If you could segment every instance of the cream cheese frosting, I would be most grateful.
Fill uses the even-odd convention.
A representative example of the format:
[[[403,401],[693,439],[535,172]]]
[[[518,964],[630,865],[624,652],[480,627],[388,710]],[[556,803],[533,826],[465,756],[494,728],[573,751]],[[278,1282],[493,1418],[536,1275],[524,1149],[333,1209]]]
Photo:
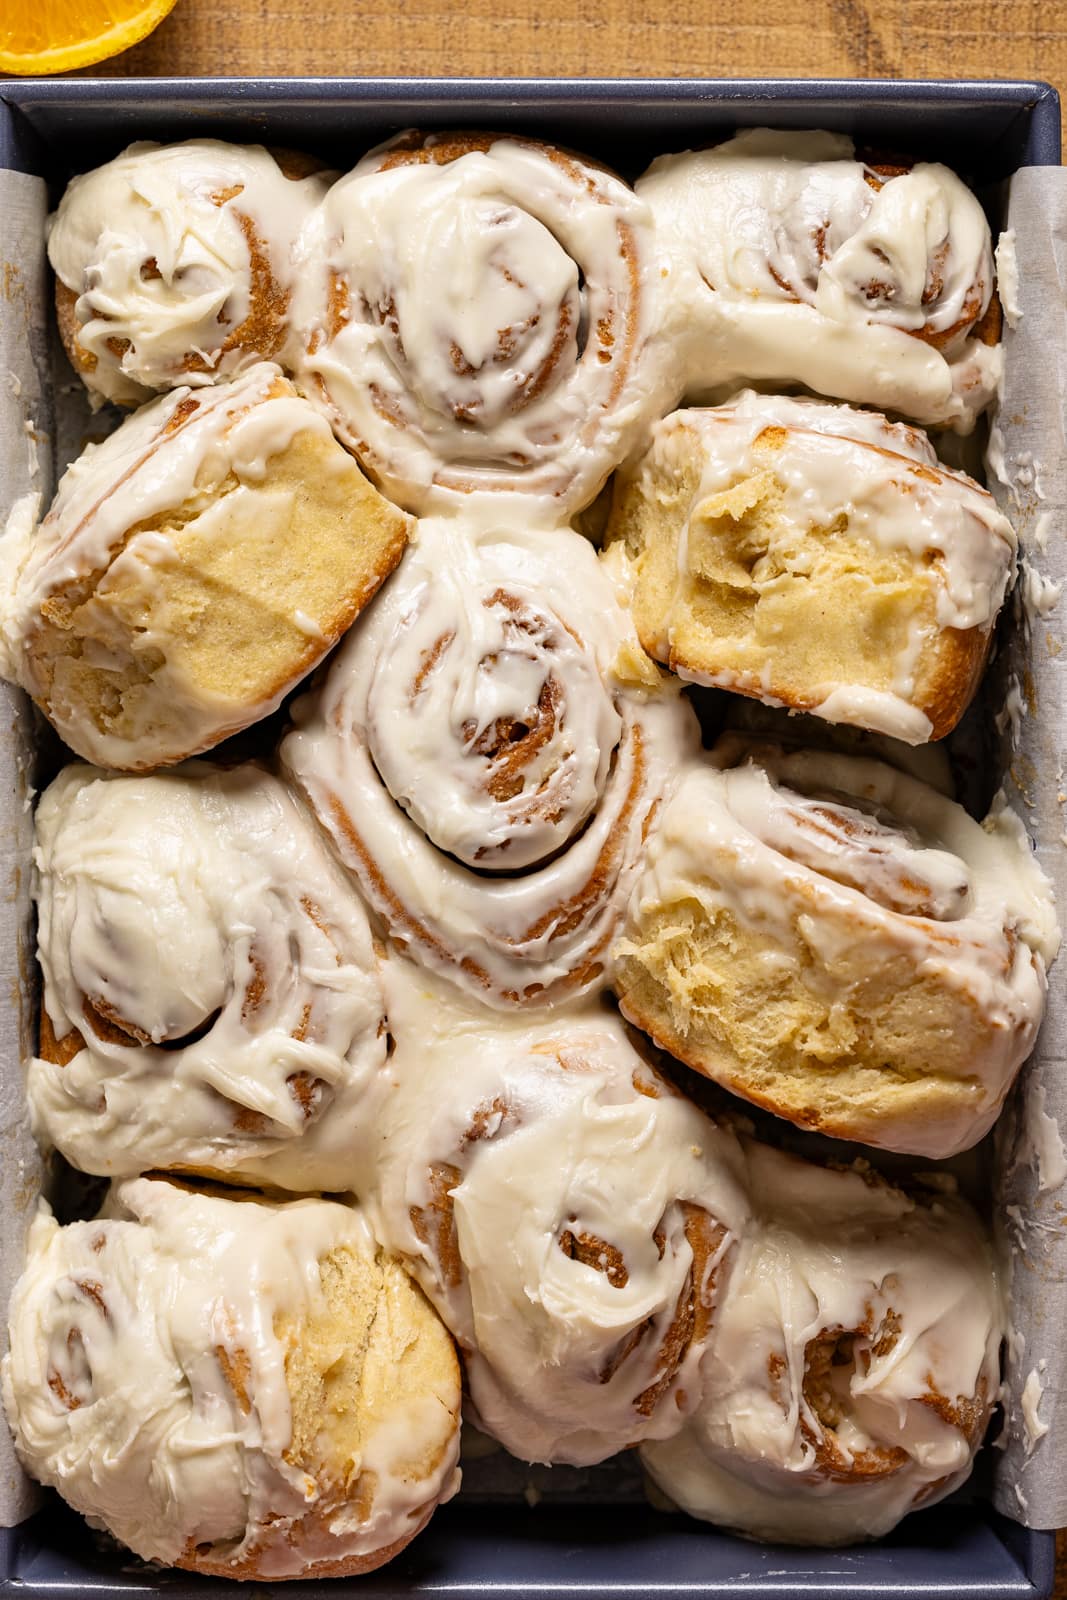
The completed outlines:
[[[407,134],[371,153],[331,189],[306,231],[305,255],[326,265],[306,273],[297,314],[305,345],[297,381],[326,407],[336,428],[391,499],[420,515],[473,493],[535,495],[553,504],[560,518],[590,500],[661,404],[673,364],[659,333],[658,289],[650,212],[627,185],[603,168],[522,137]]]
[[[329,186],[320,172],[289,177],[269,150],[205,139],[170,145],[135,143],[112,161],[72,180],[48,226],[48,255],[59,280],[75,297],[76,341],[89,360],[78,359],[88,387],[110,400],[138,403],[153,391],[181,384],[206,384],[230,376],[258,359],[280,357],[288,338],[288,309],[299,271],[294,252],[302,229]]]
[[[907,1511],[945,1497],[966,1477],[999,1390],[999,1349],[1005,1322],[1000,1279],[989,1241],[972,1211],[950,1191],[908,1195],[862,1169],[828,1170],[749,1142],[746,1175],[755,1210],[754,1224],[742,1240],[719,1315],[717,1334],[704,1367],[702,1399],[697,1411],[675,1438],[643,1445],[642,1457],[658,1486],[689,1513],[761,1539],[804,1544],[842,1544],[886,1534]]]
[[[608,945],[628,896],[649,821],[698,741],[695,716],[643,653],[590,544],[573,531],[459,519],[424,519],[397,574],[342,646],[319,690],[294,708],[296,728],[282,743],[282,757],[396,943],[492,1005],[548,1002],[603,982]]]
[[[118,1186],[101,1219],[59,1227],[44,1205],[30,1232],[28,1264],[11,1300],[11,1349],[2,1366],[4,1398],[22,1459],[35,1476],[57,1488],[68,1502],[144,1558],[171,1563],[208,1553],[239,1570],[247,1558],[263,1580],[297,1577],[320,1562],[373,1554],[412,1534],[455,1481],[459,1433],[449,1384],[394,1394],[388,1413],[377,1417],[371,1405],[344,1487],[316,1478],[291,1451],[294,1429],[282,1318],[300,1325],[325,1307],[319,1261],[338,1250],[373,1265],[378,1248],[361,1213],[336,1203],[307,1199],[276,1205],[189,1193],[163,1180],[134,1179]],[[421,1441],[433,1446],[439,1459],[424,1479],[413,1469]]]
[[[406,1260],[463,1349],[470,1395],[480,1425],[522,1459],[592,1464],[642,1438],[663,1438],[676,1431],[699,1399],[701,1362],[714,1334],[718,1306],[748,1214],[738,1142],[677,1093],[636,1051],[617,1015],[592,1000],[542,1020],[489,1014],[410,963],[391,959],[386,968],[388,1006],[396,1043],[380,1112],[377,1176],[367,1201],[383,1243]]]
[[[819,392],[966,431],[994,395],[1001,367],[1001,352],[973,335],[994,291],[990,229],[976,197],[944,166],[924,162],[886,174],[855,157],[852,142],[843,135],[750,129],[710,149],[659,157],[635,187],[652,211],[672,309],[671,328],[687,349],[687,390],[693,398],[739,380],[800,382]]]
[[[299,1190],[350,1189],[375,1085],[386,1058],[384,1002],[365,912],[315,827],[281,783],[254,764],[225,769],[191,763],[149,778],[108,775],[82,764],[67,767],[42,796],[37,809],[35,851],[38,952],[57,1060],[33,1059],[29,1065],[28,1096],[37,1133],[84,1170],[121,1177],[153,1167],[192,1169]]]
[[[808,1038],[793,1019],[789,1060],[799,1049],[811,1077],[811,1104],[825,1101],[832,1087],[831,1067],[859,1073],[871,1102],[861,1105],[859,1080],[850,1084],[851,1108],[825,1123],[825,1131],[937,1159],[970,1147],[990,1128],[1038,1033],[1047,991],[1046,971],[1060,944],[1052,892],[1022,833],[993,815],[983,827],[954,802],[900,771],[873,760],[823,751],[788,751],[727,736],[705,763],[689,768],[650,843],[618,955],[640,967],[649,960],[648,919],[692,903],[709,927],[724,917],[762,942],[767,1015],[780,1004],[782,1027],[792,1017],[787,996],[795,979],[826,993],[831,1010],[818,1037]],[[866,1012],[865,984],[900,961],[929,994],[944,995],[939,1014],[931,997],[918,1025],[910,1013],[893,1036],[892,1010]],[[691,1020],[681,1008],[673,1048],[687,1059],[686,1036]],[[745,1095],[747,1079],[722,1057],[730,1088]],[[884,1052],[888,1077],[874,1086],[866,1074]],[[708,1001],[716,983],[730,981],[728,970],[708,975]],[[623,977],[623,1008],[628,1011],[630,979]],[[951,1033],[967,1026],[966,1049]],[[726,1024],[709,1011],[713,1035]],[[960,1007],[949,1027],[949,1004]]]

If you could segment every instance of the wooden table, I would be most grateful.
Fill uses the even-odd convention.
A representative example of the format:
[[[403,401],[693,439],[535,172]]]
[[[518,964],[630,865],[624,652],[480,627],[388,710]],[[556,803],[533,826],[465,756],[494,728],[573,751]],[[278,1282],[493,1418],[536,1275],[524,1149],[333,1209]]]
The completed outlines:
[[[1046,79],[1067,86],[1067,5],[1055,0],[757,0],[496,0],[393,0],[380,7],[351,0],[182,0],[154,35],[122,56],[91,71],[113,74],[261,75],[341,74],[354,76],[439,75],[861,76],[884,77],[991,76]]]
[[[1007,77],[1044,79],[1067,91],[1067,4],[1056,0],[787,0],[539,0],[460,0],[395,0],[380,10],[343,0],[179,0],[175,10],[151,37],[125,54],[88,71],[102,75],[425,75],[734,76]],[[1061,1535],[1057,1598],[1067,1600],[1067,1535]]]

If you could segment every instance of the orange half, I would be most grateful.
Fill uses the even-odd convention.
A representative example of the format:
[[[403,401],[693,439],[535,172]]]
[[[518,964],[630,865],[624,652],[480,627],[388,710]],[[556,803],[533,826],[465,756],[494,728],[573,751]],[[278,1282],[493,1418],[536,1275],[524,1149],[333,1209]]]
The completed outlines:
[[[22,75],[63,72],[91,64],[121,52],[146,37],[171,10],[176,0],[2,0],[0,7],[0,71]]]

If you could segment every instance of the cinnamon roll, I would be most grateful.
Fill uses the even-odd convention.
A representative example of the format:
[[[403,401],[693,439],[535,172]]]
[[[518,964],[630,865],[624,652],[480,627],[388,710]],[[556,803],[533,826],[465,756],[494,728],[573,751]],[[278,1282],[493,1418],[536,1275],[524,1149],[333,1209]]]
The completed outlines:
[[[339,1191],[357,1187],[360,1148],[387,1050],[383,997],[365,912],[317,832],[282,784],[253,764],[225,770],[193,763],[151,778],[110,776],[78,764],[65,769],[41,798],[36,818],[38,953],[44,979],[40,1057],[29,1064],[28,1096],[37,1132],[82,1170],[121,1177],[153,1168],[183,1170],[301,1190]]]
[[[591,500],[645,422],[658,413],[667,360],[653,298],[658,291],[649,214],[626,183],[596,164],[526,138],[485,134],[406,134],[370,154],[331,190],[308,230],[307,256],[325,265],[308,276],[300,316],[304,351],[297,378],[325,406],[336,430],[390,497],[420,514],[453,496],[513,490],[550,498],[562,515]]]
[[[14,515],[6,537],[5,592],[0,594],[0,671],[26,688],[74,751],[101,766],[140,771],[197,754],[273,711],[291,688],[325,655],[400,558],[410,521],[378,495],[311,406],[298,396],[276,366],[263,362],[228,384],[172,392],[131,416],[103,444],[89,447],[65,473],[50,512],[36,530]]]
[[[846,135],[752,129],[708,150],[659,157],[635,187],[652,210],[674,309],[671,327],[687,348],[688,391],[700,395],[739,380],[801,383],[822,394],[901,413],[925,424],[948,424],[965,433],[994,395],[1002,364],[989,225],[977,199],[948,168],[934,163],[889,168],[858,159]]]
[[[306,1199],[282,1204],[189,1192],[165,1180],[135,1179],[119,1186],[98,1220],[59,1227],[45,1207],[31,1228],[28,1261],[10,1307],[10,1349],[2,1370],[4,1402],[25,1468],[141,1557],[205,1574],[251,1582],[355,1574],[380,1566],[408,1543],[457,1484],[460,1385],[454,1349],[439,1320],[396,1262],[381,1252],[360,1212],[335,1203]]]
[[[301,230],[328,188],[328,180],[308,158],[202,138],[172,145],[134,144],[110,162],[71,181],[49,223],[48,256],[56,275],[56,301],[59,329],[71,363],[94,395],[124,404],[142,402],[155,390],[215,382],[260,359],[281,359],[289,336],[290,304],[298,271],[294,253]]]
[[[1010,812],[976,823],[957,804],[896,769],[871,760],[819,751],[793,752],[727,737],[707,763],[688,771],[652,839],[617,953],[615,982],[623,1012],[673,1054],[734,1092],[803,1127],[892,1149],[940,1158],[968,1148],[990,1128],[1036,1036],[1046,1000],[1046,969],[1059,943],[1050,887]]]
[[[924,434],[844,406],[746,393],[714,409],[678,411],[655,426],[651,448],[624,483],[618,480],[606,538],[620,541],[633,564],[635,621],[644,649],[687,679],[918,742],[942,738],[956,725],[977,686],[1014,564],[1016,535],[990,495],[965,475],[942,468]]]
[[[555,1001],[603,982],[604,966],[638,866],[644,836],[680,761],[698,745],[695,717],[641,650],[590,545],[572,531],[478,529],[457,521],[421,521],[416,541],[397,574],[343,645],[319,690],[295,707],[296,730],[282,742],[281,756],[396,944],[494,1006]]]
[[[748,1182],[756,1213],[719,1308],[717,1334],[703,1369],[702,1402],[675,1438],[644,1445],[642,1458],[658,1485],[686,1511],[755,1538],[798,1544],[839,1545],[886,1534],[909,1511],[944,1498],[967,1477],[999,1391],[999,1347],[1005,1327],[1001,1284],[990,1242],[972,1211],[949,1190],[906,1194],[861,1168],[833,1172],[754,1144],[747,1149]]]
[[[699,1400],[701,1367],[747,1213],[738,1142],[678,1094],[635,1049],[617,1016],[594,1003],[536,1022],[474,1010],[405,962],[386,967],[387,996],[397,1044],[380,1119],[377,1181],[369,1200],[379,1238],[409,1265],[459,1343],[477,1423],[516,1455],[530,1461],[591,1464],[642,1439],[672,1435]]]

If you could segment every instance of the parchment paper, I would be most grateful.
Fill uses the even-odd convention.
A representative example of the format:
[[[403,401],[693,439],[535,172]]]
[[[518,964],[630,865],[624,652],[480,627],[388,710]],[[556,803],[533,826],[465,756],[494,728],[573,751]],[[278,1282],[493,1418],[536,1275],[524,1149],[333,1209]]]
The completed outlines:
[[[1017,329],[1006,330],[1006,392],[990,458],[1007,482],[992,483],[1020,532],[1030,574],[1020,589],[1031,601],[1019,610],[997,669],[1003,689],[1004,758],[1009,796],[1036,840],[1044,868],[1056,884],[1062,920],[1067,921],[1067,757],[1067,641],[1061,640],[1067,603],[1041,617],[1034,602],[1049,606],[1053,591],[1039,580],[1067,581],[1067,459],[1062,396],[1067,394],[1067,169],[1032,169],[1012,180],[1007,224],[1015,229],[1023,316]],[[1036,1054],[1001,1124],[994,1184],[998,1222],[1012,1268],[1004,1449],[993,1452],[996,1503],[1009,1517],[1035,1527],[1067,1525],[1067,1398],[1055,1412],[1067,1385],[1067,1160],[1056,1124],[1067,1130],[1067,955],[1051,976],[1049,1013]],[[14,499],[36,488],[46,505],[54,489],[53,458],[61,466],[91,438],[110,432],[114,414],[91,416],[81,384],[71,373],[45,315],[49,295],[44,253],[45,185],[35,178],[0,170],[0,527]],[[37,747],[36,719],[23,695],[0,686],[0,1163],[0,1312],[21,1265],[25,1233],[42,1180],[42,1166],[26,1124],[21,1060],[31,1050],[37,1018],[30,918],[31,793]],[[642,1495],[632,1455],[584,1477],[567,1469],[531,1469],[486,1446],[469,1460],[466,1488],[477,1496],[604,1498],[606,1485],[621,1502]],[[35,1492],[14,1461],[6,1428],[0,1421],[0,1524],[18,1523],[32,1509]]]
[[[41,1161],[28,1127],[23,1089],[22,1060],[33,1044],[36,990],[29,890],[32,843],[31,789],[34,773],[34,720],[24,694],[0,683],[0,1218],[0,1304],[6,1307],[9,1291],[22,1266],[25,1235],[41,1185]],[[44,232],[47,193],[42,179],[0,171],[0,440],[0,523],[12,501],[29,491],[40,491],[46,499],[52,492],[51,408],[48,390]],[[0,1426],[0,1519],[5,1525],[22,1520],[33,1507],[37,1491],[17,1465],[6,1426]],[[0,1321],[0,1345],[6,1349],[6,1314]]]
[[[1038,857],[1056,889],[1060,923],[1067,927],[1067,652],[1067,594],[1057,597],[1067,578],[1067,451],[1064,411],[1067,400],[1067,169],[1026,169],[1012,179],[1007,222],[1016,235],[1021,320],[1005,331],[1006,365],[1004,392],[989,451],[989,483],[1019,532],[1024,568],[1014,601],[1016,623],[1002,665],[1005,706],[1001,718],[1009,774],[1005,789],[1036,843]],[[995,1497],[999,1510],[1035,1528],[1067,1526],[1067,1163],[1060,1130],[1067,1131],[1067,949],[1051,972],[1048,1012],[1037,1046],[1002,1121],[998,1136],[997,1219],[1010,1270],[1011,1302],[1004,1451],[996,1465]]]

